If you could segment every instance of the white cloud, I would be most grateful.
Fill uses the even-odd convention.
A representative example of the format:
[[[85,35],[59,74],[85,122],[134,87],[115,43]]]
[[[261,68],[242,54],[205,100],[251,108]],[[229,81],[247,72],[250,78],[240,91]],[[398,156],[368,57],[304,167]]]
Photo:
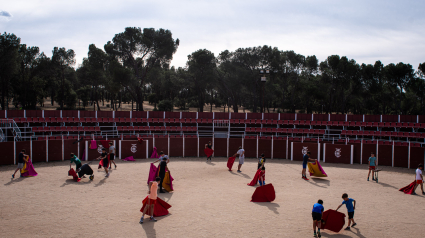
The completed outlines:
[[[380,59],[384,64],[401,62],[410,63],[415,69],[420,62],[425,62],[425,37],[421,33],[425,20],[421,12],[425,5],[423,1],[403,2],[394,0],[364,1],[310,0],[292,1],[276,0],[260,1],[199,1],[187,0],[173,1],[169,0],[149,1],[123,0],[118,3],[110,0],[75,1],[46,1],[16,0],[3,3],[5,9],[14,13],[13,21],[0,22],[0,29],[18,35],[26,45],[36,45],[49,56],[54,46],[75,50],[78,64],[87,56],[88,46],[93,43],[100,48],[116,34],[123,31],[128,26],[163,28],[171,30],[174,38],[179,38],[181,43],[171,65],[184,66],[188,55],[199,49],[208,49],[217,55],[224,50],[234,50],[241,47],[268,45],[284,50],[291,50],[304,55],[316,55],[322,62],[327,56],[336,54],[354,59],[359,63],[373,63]]]

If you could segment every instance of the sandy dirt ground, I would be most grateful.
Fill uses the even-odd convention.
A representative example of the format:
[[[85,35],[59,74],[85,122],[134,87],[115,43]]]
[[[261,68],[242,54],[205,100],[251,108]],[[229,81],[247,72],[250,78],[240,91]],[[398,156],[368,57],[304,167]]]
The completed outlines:
[[[254,187],[247,186],[256,171],[256,160],[247,158],[241,173],[227,171],[226,158],[213,158],[212,163],[206,163],[204,158],[172,158],[169,167],[174,178],[174,192],[158,195],[162,199],[171,204],[170,215],[158,218],[157,223],[146,220],[144,225],[138,224],[141,214],[142,199],[147,195],[146,183],[150,164],[153,160],[139,160],[135,162],[118,162],[118,168],[113,170],[109,178],[104,178],[104,172],[98,171],[96,161],[91,166],[95,171],[94,182],[87,178],[78,183],[67,176],[70,162],[35,163],[35,169],[39,173],[38,177],[10,179],[15,166],[0,167],[1,190],[0,231],[1,237],[200,237],[313,237],[311,212],[312,206],[318,199],[323,199],[325,209],[335,209],[342,201],[341,196],[344,192],[357,201],[355,220],[358,225],[350,231],[342,231],[338,234],[324,230],[321,237],[423,237],[423,220],[425,195],[407,195],[397,190],[414,180],[414,170],[384,167],[379,177],[379,183],[366,181],[367,173],[367,165],[352,165],[322,164],[329,177],[307,181],[301,179],[301,163],[284,160],[268,160],[266,164],[266,182],[274,185],[276,192],[276,200],[271,203],[254,203],[250,202]],[[344,205],[339,211],[347,212]]]

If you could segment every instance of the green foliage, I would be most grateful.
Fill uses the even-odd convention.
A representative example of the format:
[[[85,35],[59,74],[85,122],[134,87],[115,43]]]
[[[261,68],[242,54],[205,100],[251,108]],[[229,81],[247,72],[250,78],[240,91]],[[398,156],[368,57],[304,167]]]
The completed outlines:
[[[170,100],[161,100],[158,104],[158,110],[161,111],[173,111],[173,102]]]
[[[196,107],[201,113],[207,103],[217,107],[230,106],[237,113],[241,107],[257,112],[353,113],[362,114],[425,114],[425,63],[420,64],[416,71],[410,64],[401,63],[384,65],[379,60],[372,64],[359,64],[353,59],[337,55],[331,55],[321,62],[314,56],[305,56],[292,51],[283,51],[271,46],[263,46],[239,48],[234,51],[224,50],[217,56],[207,49],[197,50],[188,56],[186,67],[178,68],[170,67],[171,60],[179,45],[179,40],[174,38],[169,30],[148,28],[127,27],[123,32],[117,34],[101,49],[92,44],[88,45],[88,55],[75,70],[75,52],[71,49],[54,47],[52,58],[48,57],[35,46],[25,46],[16,35],[5,33],[0,36],[0,103],[3,110],[10,101],[18,108],[27,109],[36,109],[46,96],[60,104],[61,109],[74,108],[78,98],[85,106],[93,102],[100,111],[99,101],[106,97],[114,111],[123,102],[135,101],[139,106],[138,110],[143,110],[142,101],[147,100],[152,104],[156,104],[155,110],[172,111],[174,106],[186,111],[187,107]],[[269,74],[260,76],[259,71],[266,69],[270,70]],[[266,82],[259,81],[262,76],[267,78]]]

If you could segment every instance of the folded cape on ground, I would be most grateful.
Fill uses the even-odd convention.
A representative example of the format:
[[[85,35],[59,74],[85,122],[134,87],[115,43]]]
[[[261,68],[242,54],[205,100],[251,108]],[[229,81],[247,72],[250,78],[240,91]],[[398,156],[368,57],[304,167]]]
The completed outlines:
[[[21,176],[24,177],[31,177],[36,176],[38,175],[34,168],[30,158],[27,155],[26,159],[27,157],[28,162],[25,162],[24,166],[21,170]]]
[[[260,178],[260,176],[264,177],[263,178],[263,181],[265,181],[265,174],[261,175],[261,171],[261,169],[258,169],[254,176],[254,177],[251,182],[246,185],[253,186],[255,186],[258,182]]]
[[[404,192],[406,194],[411,194],[415,191],[414,190],[416,183],[416,181],[413,181],[412,183],[404,187],[399,190],[400,191]]]
[[[275,200],[275,191],[273,186],[271,183],[266,185],[258,187],[257,187],[252,196],[252,198],[251,202],[271,202]]]
[[[134,156],[129,156],[131,157],[127,157],[123,159],[121,160],[123,161],[134,161],[136,160],[132,157]]]
[[[212,156],[212,155],[214,152],[215,151],[209,148],[205,148],[204,151],[205,155],[208,157]]]
[[[227,164],[227,166],[230,172],[232,169],[232,167],[236,158],[237,157],[229,157]]]
[[[73,168],[72,168],[68,171],[68,175],[73,177],[73,180],[77,182],[78,182],[82,179],[80,178],[79,178],[77,174]]]
[[[321,229],[326,229],[335,232],[339,232],[343,227],[345,223],[345,217],[346,215],[340,212],[330,209],[324,212],[323,211],[322,220],[325,222],[321,224]]]
[[[164,216],[169,214],[168,209],[172,206],[158,197],[157,198],[156,203],[154,206],[153,216],[155,217]],[[143,212],[144,209],[148,200],[148,195],[143,201],[143,206],[140,211]],[[145,214],[152,216],[152,212],[149,206]]]
[[[100,160],[99,164],[98,169],[101,169],[101,167],[108,167],[110,166],[110,157],[108,153],[107,157],[108,163],[106,166],[103,165],[103,159]]]
[[[159,158],[159,156],[157,152],[157,148],[155,147],[154,146],[152,154],[150,158]]]
[[[307,163],[308,168],[310,173],[310,176],[323,177],[327,177],[327,175],[321,166],[318,160],[317,162],[311,163]]]

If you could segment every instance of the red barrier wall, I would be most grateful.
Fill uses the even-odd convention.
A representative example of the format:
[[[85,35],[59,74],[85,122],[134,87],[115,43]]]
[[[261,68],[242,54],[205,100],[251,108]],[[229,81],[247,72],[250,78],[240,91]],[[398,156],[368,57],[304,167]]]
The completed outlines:
[[[310,159],[317,159],[318,157],[318,143],[305,143],[293,142],[293,160],[296,161],[302,161],[303,159],[304,153],[307,153],[309,150],[311,153]],[[320,154],[319,157],[320,159]]]
[[[214,156],[217,157],[227,157],[227,138],[215,138],[214,141]]]
[[[49,140],[48,143],[48,161],[62,161],[62,140]]]
[[[286,140],[273,140],[273,158],[286,159]]]
[[[233,156],[238,150],[241,145],[242,147],[242,138],[230,138],[229,141],[229,157]]]
[[[244,148],[243,148],[245,151],[245,157],[252,158],[256,158],[257,156],[257,139],[244,139]],[[235,153],[238,151],[236,150],[235,152],[229,153],[230,154]]]
[[[185,140],[185,157],[197,157],[198,145],[198,138],[190,138],[186,137]],[[202,150],[202,153],[198,154],[201,156],[205,156],[204,152]],[[201,148],[204,148],[204,145],[200,145]]]
[[[183,137],[180,137],[176,138],[170,138],[170,147],[169,156],[176,157],[182,157],[183,155]]]
[[[166,138],[155,138],[155,146],[157,149],[158,154],[159,154],[161,150],[165,155],[168,155],[169,151],[168,153],[168,137]]]
[[[5,118],[5,110],[0,110],[0,118]]]
[[[81,158],[78,154],[78,143],[73,144],[73,142],[76,140],[64,140],[64,160],[70,160],[70,154],[73,153],[81,160],[82,156]],[[83,152],[84,151],[80,151],[81,155]],[[50,157],[49,155],[49,159],[50,161]]]
[[[121,157],[124,158],[131,156],[133,156],[134,159],[146,159],[146,142],[139,143],[136,139],[135,141],[121,141]]]
[[[60,110],[44,110],[44,116],[45,118],[52,117],[58,117],[59,119],[60,115]]]
[[[30,141],[17,141],[16,144],[16,156],[18,156],[18,155],[22,149],[25,149],[26,150],[25,154],[29,155],[31,158],[31,151],[30,147],[31,149]],[[13,149],[13,146],[12,147]]]
[[[91,140],[87,140],[88,145],[87,146],[87,150],[88,150],[87,154],[88,154],[87,158],[84,159],[91,161],[94,160],[100,156],[102,152],[101,150],[103,147],[100,141],[96,139],[97,147],[96,149],[90,149]],[[105,151],[108,152],[108,150]]]
[[[14,164],[14,142],[4,142],[0,143],[0,148],[1,154],[0,165],[7,165]]]
[[[144,142],[145,141],[148,141],[148,153],[149,157],[152,155],[153,149],[154,148],[153,143],[153,138],[151,137],[143,137]],[[160,150],[157,147],[157,149],[158,154]]]
[[[424,164],[424,152],[425,148],[419,147],[411,147],[410,156],[410,168],[417,168],[417,167],[420,163]]]
[[[370,144],[363,144],[363,152],[362,156],[363,154],[362,164],[368,164],[368,160],[371,155],[372,152],[375,153],[375,157],[376,155],[376,145]]]
[[[205,144],[208,144],[209,141],[213,142],[212,138],[206,137],[200,137],[199,140],[199,156],[202,157],[206,157],[205,152],[204,154]],[[214,151],[216,149],[216,145],[214,144],[213,143],[213,147]],[[186,143],[187,145],[187,142]],[[187,153],[187,150],[186,151]],[[215,157],[215,154],[214,155]]]
[[[272,140],[270,139],[260,139],[259,142],[258,157],[263,153],[264,153],[266,158],[271,158],[271,144]]]
[[[33,141],[32,143],[32,147],[33,151],[32,150],[33,159],[32,157],[33,162],[46,162],[46,141]]]
[[[408,147],[404,146],[394,146],[394,166],[397,167],[401,167],[408,168]]]
[[[351,162],[351,145],[330,144],[326,144],[325,148],[326,148],[325,154],[325,158],[324,159],[326,163],[339,163],[350,164]]]
[[[361,156],[361,144],[358,143],[352,144],[349,145],[354,145],[353,158],[353,163],[358,164],[360,164]]]
[[[378,165],[392,166],[392,145],[378,145]]]

